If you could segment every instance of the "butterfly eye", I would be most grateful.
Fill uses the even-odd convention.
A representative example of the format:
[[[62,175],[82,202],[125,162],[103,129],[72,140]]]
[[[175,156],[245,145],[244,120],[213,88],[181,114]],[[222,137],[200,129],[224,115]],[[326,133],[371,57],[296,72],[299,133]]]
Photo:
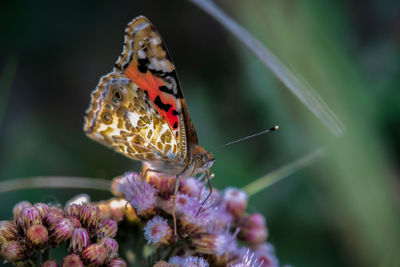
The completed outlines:
[[[104,112],[102,115],[102,119],[104,123],[109,124],[113,123],[112,122],[112,118],[111,116],[108,112]]]
[[[116,97],[114,98],[120,101],[122,101],[123,98],[121,93],[117,90],[114,90],[113,92],[113,96]]]

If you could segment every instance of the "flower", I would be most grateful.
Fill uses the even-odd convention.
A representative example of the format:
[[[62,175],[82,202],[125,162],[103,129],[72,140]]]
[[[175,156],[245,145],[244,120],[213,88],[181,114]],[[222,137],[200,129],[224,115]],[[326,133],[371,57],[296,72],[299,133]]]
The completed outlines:
[[[243,215],[244,212],[247,207],[247,194],[243,191],[239,189],[231,187],[230,187],[224,190],[223,198],[223,201],[226,206],[226,210],[232,214],[235,218],[238,218]]]
[[[82,228],[77,228],[73,230],[69,245],[69,251],[73,253],[78,254],[80,253],[89,245],[90,241],[89,235],[86,229]]]
[[[169,263],[171,267],[208,267],[209,265],[207,261],[204,258],[200,257],[193,256],[185,257],[173,256],[175,257],[171,257],[168,263]]]
[[[80,209],[80,215],[79,217],[81,222],[84,227],[88,229],[89,233],[93,233],[97,227],[100,217],[100,210],[96,205],[89,203],[83,203]]]
[[[172,242],[173,238],[173,232],[170,226],[168,225],[167,220],[159,216],[156,216],[147,222],[146,226],[144,228],[144,232],[145,238],[149,244],[160,245],[168,245]]]
[[[107,257],[108,252],[106,248],[103,245],[95,243],[88,246],[82,253],[82,259],[88,264],[96,266],[102,265],[105,261]]]
[[[237,248],[236,239],[235,241],[236,236],[232,235],[227,232],[217,234],[207,233],[200,234],[192,239],[192,244],[197,252],[205,254],[212,254],[218,256],[229,253],[233,252]]]
[[[118,228],[116,222],[111,219],[106,219],[100,220],[100,210],[96,204],[85,201],[83,204],[76,203],[81,197],[76,197],[74,201],[70,201],[64,210],[57,206],[48,205],[43,203],[37,203],[33,205],[28,202],[21,202],[14,207],[14,220],[10,221],[0,221],[0,256],[3,260],[10,261],[15,266],[58,266],[56,262],[45,257],[39,257],[39,254],[48,255],[51,249],[67,243],[68,251],[71,255],[66,256],[63,260],[62,266],[84,266],[84,264],[91,266],[95,266],[112,263],[112,266],[124,266],[124,261],[120,259],[115,261],[112,260],[117,259],[119,243],[111,237],[115,237]]]
[[[112,238],[115,237],[116,233],[117,233],[118,227],[116,222],[110,219],[105,219],[100,222],[96,231],[97,236],[100,238],[104,237],[108,237]]]
[[[55,247],[60,245],[62,243],[69,239],[73,233],[74,227],[73,223],[69,220],[65,218],[62,218],[52,227],[50,229],[51,234],[50,237],[51,244]]]
[[[41,224],[36,224],[31,226],[30,226],[27,231],[26,236],[27,243],[32,247],[37,248],[44,248],[48,241],[48,230]]]
[[[19,213],[19,216],[17,217],[21,218],[16,220],[21,224],[20,227],[26,232],[30,226],[36,224],[40,224],[42,223],[42,219],[41,215],[39,211],[36,207],[27,207]]]
[[[244,216],[243,217],[240,221],[239,226],[240,230],[239,234],[239,238],[253,245],[263,243],[267,238],[268,234],[266,226],[264,217],[260,214],[257,213]]]
[[[0,248],[2,244],[8,241],[15,240],[17,240],[18,236],[18,231],[14,223],[13,223],[9,221],[0,221]]]
[[[12,262],[19,261],[23,260],[28,258],[29,256],[27,249],[21,242],[17,241],[9,241],[2,244],[0,254],[4,260]]]
[[[108,254],[107,258],[109,259],[113,259],[117,257],[118,253],[119,246],[117,241],[114,239],[109,237],[105,237],[99,241],[99,244],[103,245],[107,250]]]
[[[156,206],[156,197],[155,195],[157,191],[154,187],[145,181],[141,181],[141,177],[137,173],[129,172],[124,175],[124,176],[120,181],[118,189],[120,193],[124,194],[125,198],[135,209],[139,215],[146,217],[150,216],[154,214],[154,210]]]
[[[42,267],[57,267],[59,266],[56,261],[52,260],[48,260],[44,262],[39,266]]]
[[[62,262],[62,267],[83,267],[86,265],[84,265],[82,260],[79,255],[74,254],[70,254],[70,255],[65,256]]]
[[[108,267],[125,267],[127,266],[125,261],[123,259],[119,258],[115,259],[114,259],[109,262],[107,266]]]

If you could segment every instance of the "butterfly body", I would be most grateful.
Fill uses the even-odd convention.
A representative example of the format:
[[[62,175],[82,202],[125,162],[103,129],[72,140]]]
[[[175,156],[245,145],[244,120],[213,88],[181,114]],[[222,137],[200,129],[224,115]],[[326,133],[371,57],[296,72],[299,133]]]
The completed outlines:
[[[91,104],[86,112],[84,130],[89,137],[133,159],[141,161],[152,171],[185,178],[195,174],[205,172],[212,166],[215,161],[211,153],[199,146],[196,132],[190,117],[180,86],[175,67],[159,34],[149,20],[142,16],[138,16],[126,27],[123,51],[116,63],[112,72],[102,77],[97,87],[92,93]]]

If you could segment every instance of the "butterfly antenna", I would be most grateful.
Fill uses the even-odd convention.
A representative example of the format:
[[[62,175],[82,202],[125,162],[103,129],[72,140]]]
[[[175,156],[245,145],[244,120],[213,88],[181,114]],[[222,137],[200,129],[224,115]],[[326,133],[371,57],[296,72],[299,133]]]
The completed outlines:
[[[275,127],[270,128],[254,134],[241,138],[237,140],[232,141],[222,145],[218,146],[217,147],[212,150],[215,150],[220,149],[229,145],[230,145],[255,137],[269,132],[276,131],[280,128],[279,127],[278,125],[273,126]]]
[[[204,205],[210,197],[212,194],[212,188],[209,177],[209,171],[207,171],[206,174],[207,183],[209,187],[209,193],[204,201],[202,202],[200,207],[198,211],[196,216],[198,216]]]

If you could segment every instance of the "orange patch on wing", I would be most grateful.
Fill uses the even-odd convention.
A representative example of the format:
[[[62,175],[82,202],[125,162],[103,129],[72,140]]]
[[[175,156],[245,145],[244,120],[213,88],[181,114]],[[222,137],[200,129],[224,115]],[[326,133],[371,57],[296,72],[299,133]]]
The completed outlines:
[[[133,60],[125,70],[124,74],[129,78],[141,89],[147,92],[149,97],[163,118],[167,121],[171,128],[175,130],[179,128],[179,116],[172,113],[177,110],[177,99],[173,95],[160,91],[159,88],[161,86],[165,86],[164,81],[154,75],[149,71],[143,73],[138,70],[138,65]],[[165,105],[171,105],[171,107],[166,111],[160,108],[155,104],[155,100],[159,95],[161,102]]]

